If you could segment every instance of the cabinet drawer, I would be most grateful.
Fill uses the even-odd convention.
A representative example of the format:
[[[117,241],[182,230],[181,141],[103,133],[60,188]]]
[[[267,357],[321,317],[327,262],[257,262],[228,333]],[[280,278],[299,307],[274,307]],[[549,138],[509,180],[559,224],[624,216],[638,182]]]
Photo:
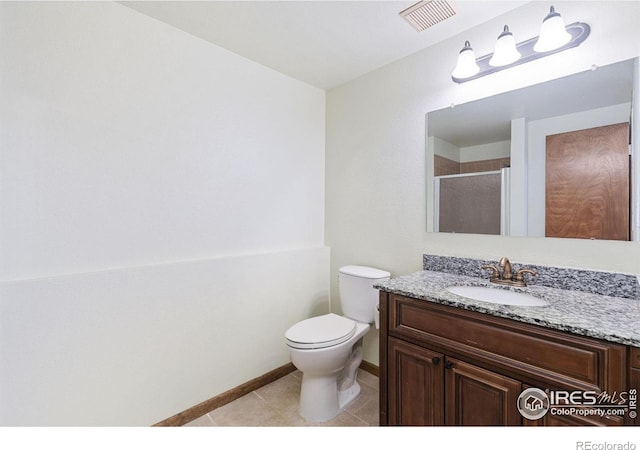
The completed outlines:
[[[390,295],[388,333],[428,345],[438,351],[445,347],[460,355],[519,376],[521,380],[541,381],[550,386],[596,391],[619,392],[625,390],[625,362],[626,350],[624,346],[561,332],[475,312],[395,295]]]

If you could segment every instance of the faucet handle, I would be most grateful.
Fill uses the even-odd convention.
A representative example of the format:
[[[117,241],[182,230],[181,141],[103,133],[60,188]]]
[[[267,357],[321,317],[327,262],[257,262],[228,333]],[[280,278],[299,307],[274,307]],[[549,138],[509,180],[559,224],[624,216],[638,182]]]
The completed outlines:
[[[483,265],[481,268],[481,270],[489,269],[492,271],[490,279],[491,277],[492,281],[494,279],[498,279],[500,275],[499,276],[499,271],[495,266],[491,265]]]
[[[524,282],[524,274],[527,273],[531,274],[532,276],[536,276],[537,274],[534,270],[528,269],[521,269],[517,271],[516,276],[516,281],[520,281]]]

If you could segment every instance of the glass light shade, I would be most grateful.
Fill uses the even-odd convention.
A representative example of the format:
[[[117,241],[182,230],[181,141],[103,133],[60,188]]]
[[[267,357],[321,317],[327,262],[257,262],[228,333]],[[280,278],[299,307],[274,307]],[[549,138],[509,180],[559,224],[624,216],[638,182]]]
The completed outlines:
[[[572,37],[567,31],[563,20],[560,14],[556,12],[553,6],[550,7],[550,12],[545,18],[542,24],[538,40],[534,46],[534,51],[539,52],[548,52],[560,48],[569,42]]]
[[[493,55],[489,61],[489,65],[494,67],[499,66],[505,66],[513,63],[519,59],[521,55],[517,49],[513,34],[509,31],[508,26],[505,25],[503,31],[498,38]]]
[[[469,41],[465,41],[465,45],[459,54],[456,66],[452,73],[452,76],[459,79],[466,78],[476,75],[480,69],[476,61],[475,53],[471,47]]]

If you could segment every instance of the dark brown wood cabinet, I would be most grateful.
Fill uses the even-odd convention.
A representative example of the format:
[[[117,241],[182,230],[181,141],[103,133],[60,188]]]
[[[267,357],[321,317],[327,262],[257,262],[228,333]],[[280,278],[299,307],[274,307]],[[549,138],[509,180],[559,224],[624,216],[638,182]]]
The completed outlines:
[[[637,391],[640,380],[640,350],[617,344],[426,301],[385,292],[380,292],[381,327],[380,358],[381,408],[380,425],[479,425],[484,426],[507,425],[610,425],[637,424],[630,416],[564,416],[548,414],[537,420],[528,420],[521,415],[517,406],[518,396],[528,387],[535,387],[547,392],[560,390],[616,393]]]
[[[516,425],[522,424],[522,417],[517,410],[517,399],[522,389],[520,382],[493,372],[453,358],[447,358],[445,368],[445,425],[477,426]]]
[[[521,383],[481,368],[410,343],[389,337],[389,425],[428,425],[432,426],[453,425],[521,425],[521,417],[516,408],[516,401],[521,389]]]
[[[444,395],[444,356],[440,354],[419,346],[394,338],[389,338],[389,383],[391,387],[389,391],[389,425],[432,425],[437,426],[444,425],[444,411],[443,407]]]

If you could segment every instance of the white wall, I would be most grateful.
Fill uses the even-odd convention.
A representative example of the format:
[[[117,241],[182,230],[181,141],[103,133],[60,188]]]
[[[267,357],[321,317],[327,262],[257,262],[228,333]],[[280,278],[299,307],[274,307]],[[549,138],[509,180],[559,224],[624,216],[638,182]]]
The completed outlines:
[[[324,172],[325,92],[275,72],[113,2],[0,2],[0,425],[150,425],[290,361],[283,334],[287,327],[299,320],[329,310],[328,249],[324,247]]]
[[[458,147],[435,136],[429,136],[428,139],[432,139],[433,154],[438,155],[457,162],[466,162],[481,161],[502,158],[510,156],[511,142],[508,140],[464,147]]]
[[[515,261],[640,273],[640,246],[631,243],[535,238],[427,233],[425,172],[429,170],[425,158],[425,114],[430,111],[587,70],[595,63],[600,66],[638,56],[640,3],[636,2],[553,2],[567,23],[582,21],[591,25],[591,36],[577,48],[460,85],[451,82],[450,74],[465,40],[470,40],[478,56],[492,52],[495,39],[504,24],[508,24],[519,42],[538,35],[540,22],[549,10],[549,2],[532,2],[449,40],[368,74],[327,93],[326,204],[326,242],[331,248],[331,273],[343,264],[356,263],[390,270],[394,276],[421,270],[423,253],[484,258],[498,260],[503,254]],[[372,332],[365,341],[365,360],[378,363],[378,336]],[[332,308],[339,311],[337,285],[332,277]]]
[[[142,266],[5,283],[0,284],[0,399],[0,422],[4,426],[124,426],[153,424],[289,362],[289,352],[284,342],[284,331],[298,320],[328,312],[328,249],[316,248],[254,255]]]
[[[511,144],[509,140],[504,141],[500,141],[484,144],[469,146],[460,148],[460,162],[469,162],[503,158],[510,157],[510,149]]]
[[[453,161],[460,162],[460,148],[442,139],[435,136],[429,136],[430,144],[429,144],[433,150],[433,154],[441,156]]]

